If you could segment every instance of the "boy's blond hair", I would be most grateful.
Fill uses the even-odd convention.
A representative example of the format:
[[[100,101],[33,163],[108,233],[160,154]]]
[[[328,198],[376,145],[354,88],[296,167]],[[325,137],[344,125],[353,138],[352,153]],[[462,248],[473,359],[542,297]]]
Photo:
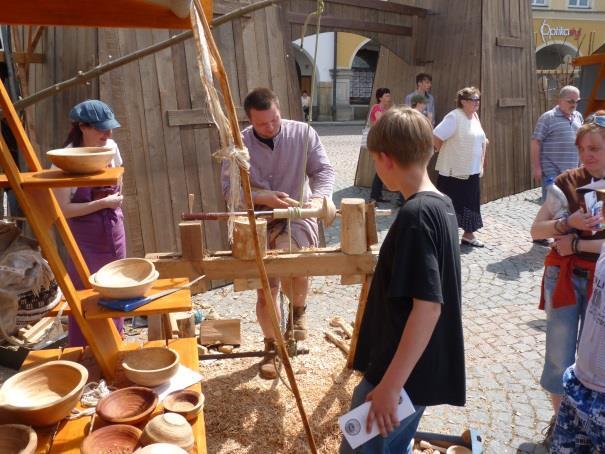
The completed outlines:
[[[368,134],[367,147],[370,152],[377,153],[381,152],[391,157],[401,165],[416,164],[425,165],[430,159],[433,153],[433,136],[431,124],[423,114],[416,110],[409,107],[393,107],[381,116],[377,123],[373,125]]]

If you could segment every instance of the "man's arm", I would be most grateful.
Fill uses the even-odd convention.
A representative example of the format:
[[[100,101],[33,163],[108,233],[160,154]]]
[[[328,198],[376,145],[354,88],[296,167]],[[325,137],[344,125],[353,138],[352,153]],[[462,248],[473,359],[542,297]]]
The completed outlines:
[[[310,198],[316,198],[331,197],[335,181],[335,171],[331,164],[319,137],[315,130],[311,130],[309,149],[306,170],[311,191]]]
[[[381,433],[384,437],[400,424],[397,415],[397,407],[400,393],[416,364],[427,347],[441,313],[441,304],[414,298],[412,310],[404,328],[397,350],[385,374],[380,382],[367,396],[367,400],[372,402],[367,421],[367,430],[370,431],[372,425],[375,420]]]
[[[534,179],[537,183],[540,183],[542,178],[542,171],[540,161],[541,142],[536,139],[531,139],[531,157],[532,171],[532,175]]]

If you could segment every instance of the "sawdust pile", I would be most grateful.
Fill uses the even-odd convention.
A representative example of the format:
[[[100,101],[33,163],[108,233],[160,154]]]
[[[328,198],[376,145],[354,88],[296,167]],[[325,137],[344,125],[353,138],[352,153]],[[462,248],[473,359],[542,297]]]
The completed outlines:
[[[203,390],[206,397],[204,412],[206,424],[208,453],[297,453],[308,452],[307,440],[294,396],[281,380],[269,381],[260,379],[257,374],[258,357],[201,362],[200,371],[204,375]],[[336,453],[340,442],[340,435],[337,418],[349,409],[352,390],[362,376],[347,369],[345,354],[324,338],[323,331],[310,330],[308,339],[298,345],[310,350],[309,354],[296,356],[291,360],[296,379],[319,452],[326,453]],[[258,336],[242,333],[242,342],[244,350],[260,350],[262,347]],[[282,368],[282,378],[287,383],[287,377]],[[329,328],[326,321],[324,329]]]

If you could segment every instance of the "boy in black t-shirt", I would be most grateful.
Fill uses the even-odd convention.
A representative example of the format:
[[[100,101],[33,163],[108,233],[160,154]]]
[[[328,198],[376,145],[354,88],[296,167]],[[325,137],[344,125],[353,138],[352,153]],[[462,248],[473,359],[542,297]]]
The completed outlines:
[[[364,377],[353,393],[351,409],[368,400],[372,402],[367,422],[368,431],[375,421],[382,434],[353,451],[343,438],[340,453],[411,453],[410,444],[426,406],[444,404],[465,405],[465,378],[463,336],[461,317],[461,280],[458,232],[456,216],[450,199],[438,191],[429,179],[426,167],[433,153],[432,128],[426,118],[416,110],[403,107],[392,109],[385,113],[369,132],[368,147],[378,174],[389,190],[400,191],[406,200],[382,245],[360,330],[354,368],[364,372]],[[417,411],[399,423],[396,414],[400,390],[404,387]]]

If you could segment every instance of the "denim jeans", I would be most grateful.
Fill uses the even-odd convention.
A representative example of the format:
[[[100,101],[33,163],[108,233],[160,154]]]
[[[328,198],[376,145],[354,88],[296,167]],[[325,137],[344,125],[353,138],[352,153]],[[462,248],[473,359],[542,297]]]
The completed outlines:
[[[563,395],[563,387],[562,379],[564,371],[575,362],[577,343],[580,336],[584,315],[588,301],[588,278],[573,275],[572,280],[577,303],[573,305],[556,308],[552,308],[552,295],[559,276],[559,266],[546,266],[544,273],[544,287],[545,309],[547,318],[546,329],[545,361],[540,383],[545,390],[552,394]]]
[[[550,452],[556,454],[582,454],[605,453],[605,394],[585,387],[575,375],[573,366],[566,370],[563,377],[565,393],[558,414]]]
[[[399,426],[385,438],[379,435],[368,441],[354,450],[350,446],[344,437],[341,442],[339,454],[412,454],[410,443],[415,434],[422,415],[425,409],[425,406],[418,406],[414,405],[416,412],[401,421]],[[364,377],[353,391],[351,409],[355,408],[366,401],[366,396],[375,388]]]

